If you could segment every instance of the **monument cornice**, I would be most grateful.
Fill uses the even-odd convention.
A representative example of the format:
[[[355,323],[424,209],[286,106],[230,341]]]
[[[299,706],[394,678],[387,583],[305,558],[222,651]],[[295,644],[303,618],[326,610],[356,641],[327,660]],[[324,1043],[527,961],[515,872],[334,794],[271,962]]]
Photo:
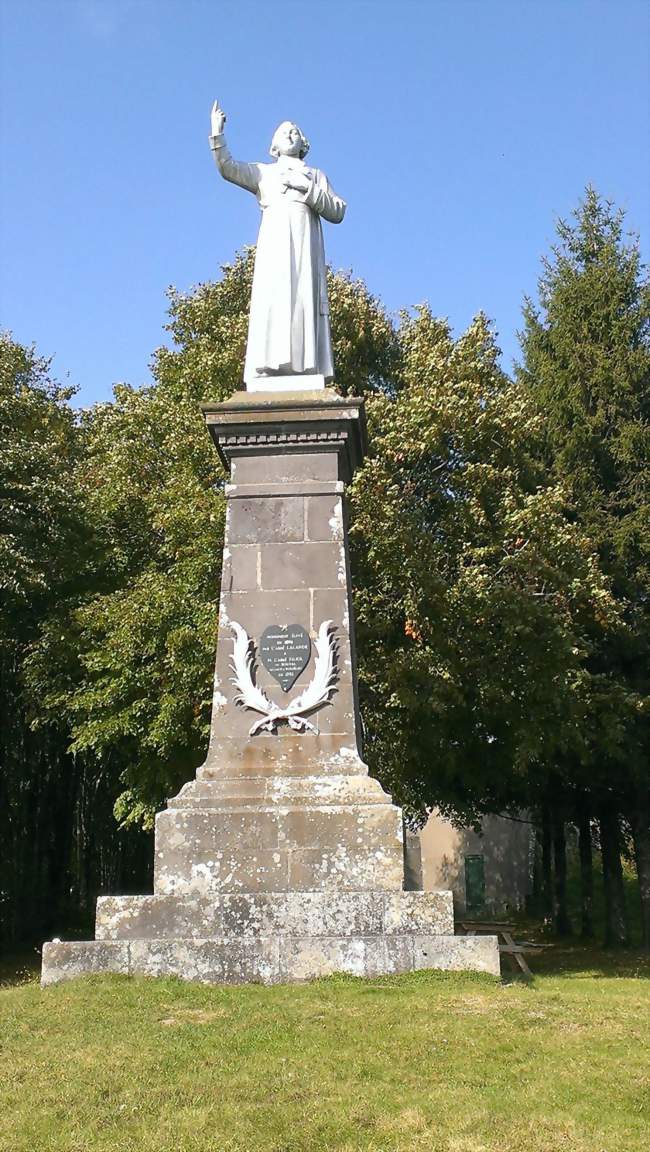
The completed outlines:
[[[264,454],[308,451],[313,452],[337,450],[342,457],[342,475],[348,480],[362,461],[367,451],[367,430],[364,400],[357,397],[342,397],[328,390],[317,391],[264,393],[237,392],[226,402],[205,404],[201,406],[210,433],[225,468],[230,471],[233,457],[251,453]]]

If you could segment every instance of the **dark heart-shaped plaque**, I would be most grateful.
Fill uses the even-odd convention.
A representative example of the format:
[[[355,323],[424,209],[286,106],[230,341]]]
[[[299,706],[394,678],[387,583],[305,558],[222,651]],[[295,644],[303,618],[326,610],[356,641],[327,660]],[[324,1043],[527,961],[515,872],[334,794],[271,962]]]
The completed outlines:
[[[262,634],[259,644],[259,656],[264,666],[286,692],[290,689],[309,661],[311,649],[311,642],[307,631],[299,624],[291,624],[285,627],[275,626],[268,626]]]

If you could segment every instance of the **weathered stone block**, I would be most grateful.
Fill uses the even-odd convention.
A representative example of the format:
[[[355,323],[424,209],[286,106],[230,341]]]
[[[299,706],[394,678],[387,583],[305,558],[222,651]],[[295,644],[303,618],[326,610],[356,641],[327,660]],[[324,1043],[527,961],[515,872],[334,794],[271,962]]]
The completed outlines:
[[[373,890],[377,891],[400,890],[402,885],[402,866],[398,855],[385,847],[377,847],[371,852],[355,852],[344,845],[328,849],[305,848],[291,852],[289,862],[289,887],[298,890],[331,889],[352,890]]]
[[[341,807],[360,805],[390,805],[390,798],[373,778],[359,773],[358,775],[304,776],[289,777],[275,776],[238,776],[193,780],[184,785],[180,793],[169,802],[169,809],[191,808],[207,811],[244,807],[245,805],[289,809],[302,806],[321,807],[332,804]]]
[[[234,484],[267,483],[326,480],[335,481],[339,479],[338,453],[334,450],[329,452],[297,452],[238,456],[233,460],[232,471],[232,480]]]
[[[455,971],[474,971],[485,972],[496,976],[500,975],[500,963],[497,936],[471,936],[415,936],[414,941],[414,970],[433,969]]]
[[[129,975],[129,946],[127,942],[119,941],[51,941],[43,944],[41,984],[45,986],[71,979],[81,975],[112,973]]]
[[[384,974],[400,974],[413,971],[413,965],[414,939],[412,934],[403,935],[383,935],[384,955]]]
[[[97,940],[126,940],[148,938],[182,938],[196,935],[204,937],[210,934],[206,929],[203,908],[209,909],[209,904],[187,896],[149,896],[106,896],[98,898],[96,907],[95,934]]]
[[[222,810],[213,810],[207,813],[201,810],[169,809],[158,814],[156,824],[158,858],[169,858],[180,853],[190,853],[194,859],[233,849],[244,851],[277,849],[279,841],[279,831],[283,818],[280,812],[269,807],[263,807],[247,810],[239,810],[224,806]]]
[[[265,934],[256,928],[248,933],[228,937],[152,938],[83,942],[53,942],[44,946],[42,985],[54,984],[83,974],[113,972],[123,974],[156,976],[173,975],[188,980],[216,983],[303,981],[341,972],[367,977],[431,968],[457,971],[472,970],[499,976],[499,954],[495,937],[417,937],[413,935],[356,934],[309,935]],[[296,926],[303,912],[296,906]],[[344,927],[353,928],[352,920],[347,920]]]
[[[384,909],[384,931],[389,935],[419,934],[423,936],[447,934],[453,936],[454,925],[453,897],[451,891],[427,892],[411,892],[404,891],[394,894],[386,894]]]
[[[330,893],[310,892],[291,892],[284,909],[279,903],[275,904],[273,919],[274,929],[286,936],[312,937],[327,936],[338,936],[343,937],[359,935],[369,936],[381,934],[383,898],[381,893],[367,892],[360,893],[334,892]]]
[[[321,732],[316,736],[312,733],[296,733],[288,730],[276,735],[261,735],[253,742],[246,738],[230,739],[214,734],[205,764],[197,769],[197,778],[201,780],[234,776],[289,777],[357,775],[365,768],[357,749],[346,736]]]
[[[132,941],[130,945],[131,974],[151,976],[173,976],[198,982],[235,984],[250,982],[274,983],[279,979],[279,940],[271,938],[247,939],[243,947],[241,941],[225,941],[217,939],[199,940],[153,940]]]
[[[179,794],[173,798],[173,809],[186,808],[197,808],[204,811],[220,810],[226,807],[239,807],[248,804],[253,806],[264,805],[268,780],[257,778],[235,777],[229,778],[191,781],[184,785]]]
[[[351,743],[356,742],[357,724],[355,704],[351,686],[345,683],[342,675],[336,690],[332,694],[329,702],[317,711],[310,718],[320,733],[337,734],[344,738]]]
[[[318,495],[320,496],[305,496],[306,526],[306,538],[311,541],[328,541],[343,542],[343,512],[341,496]]]
[[[260,544],[261,570],[261,587],[266,590],[335,587],[345,583],[345,569],[341,554],[341,546],[335,543],[317,543],[305,542],[301,544],[282,545],[276,544]]]
[[[254,544],[265,542],[303,541],[305,537],[305,519],[304,500],[302,496],[255,499],[233,499],[230,504],[229,537],[229,545]]]
[[[280,959],[280,976],[283,981],[304,981],[319,978],[339,972],[368,977],[385,974],[386,970],[386,955],[383,939],[376,937],[364,938],[356,937],[351,939],[329,938],[289,938],[284,941]]]
[[[243,937],[249,935],[322,936],[382,936],[389,940],[395,937],[453,934],[453,919],[447,893],[420,893],[365,891],[333,891],[226,893],[192,897],[187,894],[119,897],[101,897],[97,902],[96,936],[100,939]]]
[[[321,883],[354,889],[373,888],[402,888],[402,826],[398,810],[389,804],[350,805],[342,809],[332,804],[316,807],[278,807],[220,808],[173,808],[159,814],[156,823],[155,892],[174,892],[184,885],[195,895],[228,890],[284,890],[291,886],[301,889],[318,889]]]
[[[301,623],[309,630],[311,626],[310,618],[311,602],[309,590],[275,590],[271,592],[253,591],[233,593],[223,597],[226,612],[222,612],[222,623],[220,641],[225,647],[225,665],[230,676],[230,660],[233,648],[233,634],[231,629],[225,626],[226,619],[235,621],[241,625],[257,645],[264,629],[270,625],[285,626],[290,623]],[[260,669],[259,652],[257,658],[258,671]]]
[[[237,591],[252,590],[258,588],[258,576],[259,550],[257,545],[239,545],[228,548],[224,552],[222,575],[222,588],[226,591]]]
[[[365,774],[341,775],[334,775],[327,776],[275,777],[267,778],[265,794],[269,801],[284,806],[295,804],[332,804],[342,806],[350,804],[390,804],[390,796],[385,793],[377,781]]]
[[[349,641],[350,622],[349,611],[349,602],[346,587],[340,587],[333,588],[316,587],[312,590],[312,627],[318,627],[321,622],[331,618],[337,625],[342,627],[342,633],[339,637],[339,645],[344,636],[347,645]]]
[[[103,940],[157,939],[262,936],[322,936],[381,935],[383,928],[383,893],[286,892],[282,893],[250,893],[217,895],[210,898],[190,898],[184,895],[164,895],[141,897],[101,897],[97,903],[96,937]]]
[[[191,896],[209,895],[227,891],[282,891],[288,888],[289,852],[262,850],[245,852],[234,849],[226,851],[211,851],[208,847],[193,857],[190,852],[163,853],[162,857],[156,856],[154,871],[154,890],[156,894],[186,893]]]
[[[353,805],[342,807],[328,806],[280,809],[278,828],[280,843],[291,849],[302,848],[308,845],[318,848],[336,848],[347,845],[353,852],[360,854],[365,850],[372,851],[381,848],[394,852],[399,859],[402,852],[402,825],[398,810],[389,804],[365,806]]]

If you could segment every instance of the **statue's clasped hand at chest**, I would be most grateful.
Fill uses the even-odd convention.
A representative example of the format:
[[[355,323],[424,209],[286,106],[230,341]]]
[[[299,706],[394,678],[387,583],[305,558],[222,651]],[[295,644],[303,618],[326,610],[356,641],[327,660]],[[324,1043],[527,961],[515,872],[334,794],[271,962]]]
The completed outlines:
[[[325,261],[321,219],[338,224],[345,214],[346,203],[333,192],[324,173],[304,163],[310,144],[296,124],[285,120],[275,132],[270,150],[274,163],[246,163],[233,160],[224,137],[225,114],[216,101],[212,108],[210,145],[222,177],[255,194],[263,214],[258,239],[252,290],[244,378],[248,388],[270,387],[275,376],[278,387],[286,386],[285,380],[302,376],[314,378],[300,382],[294,379],[294,386],[314,387],[333,380],[334,372],[328,310]]]

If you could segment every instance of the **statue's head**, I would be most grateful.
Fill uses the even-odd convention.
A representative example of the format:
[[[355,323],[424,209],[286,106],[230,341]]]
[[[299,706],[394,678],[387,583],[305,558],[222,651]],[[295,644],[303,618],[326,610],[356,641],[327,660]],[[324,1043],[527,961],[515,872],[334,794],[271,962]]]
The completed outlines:
[[[279,125],[274,134],[270,148],[270,154],[276,158],[281,155],[303,158],[307,155],[310,146],[309,142],[295,122],[285,121]]]

